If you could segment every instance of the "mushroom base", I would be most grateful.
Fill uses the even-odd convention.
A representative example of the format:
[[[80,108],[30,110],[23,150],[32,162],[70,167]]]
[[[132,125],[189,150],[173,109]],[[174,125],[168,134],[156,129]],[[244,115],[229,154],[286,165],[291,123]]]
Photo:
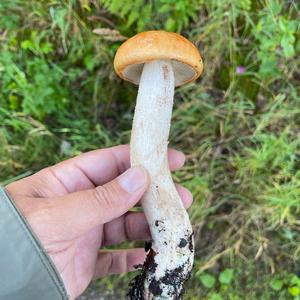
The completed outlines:
[[[155,275],[157,264],[154,259],[155,255],[155,251],[151,248],[148,253],[140,274],[135,277],[129,284],[130,289],[127,295],[129,300],[165,300],[163,299],[181,300],[184,293],[184,285],[186,281],[190,278],[191,271],[186,275],[186,265],[179,266],[172,270],[167,270],[165,275],[161,278],[159,280],[155,279]],[[165,285],[170,286],[174,293],[167,298],[162,296],[163,289]],[[188,239],[193,247],[193,237],[192,234]],[[149,288],[145,291],[145,282],[149,282]]]

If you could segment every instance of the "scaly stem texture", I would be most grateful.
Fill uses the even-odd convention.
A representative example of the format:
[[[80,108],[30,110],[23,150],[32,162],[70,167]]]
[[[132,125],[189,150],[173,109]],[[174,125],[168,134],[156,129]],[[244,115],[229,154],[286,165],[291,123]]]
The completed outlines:
[[[141,165],[147,169],[151,178],[151,186],[142,199],[142,205],[151,230],[152,238],[152,248],[149,253],[141,275],[140,274],[132,286],[129,296],[133,300],[144,299],[180,299],[183,291],[183,284],[189,276],[193,263],[193,234],[189,218],[175,187],[169,170],[167,153],[169,132],[172,112],[174,91],[174,75],[171,62],[166,60],[149,62],[145,64],[142,72],[135,111],[131,140],[131,160],[132,166]]]

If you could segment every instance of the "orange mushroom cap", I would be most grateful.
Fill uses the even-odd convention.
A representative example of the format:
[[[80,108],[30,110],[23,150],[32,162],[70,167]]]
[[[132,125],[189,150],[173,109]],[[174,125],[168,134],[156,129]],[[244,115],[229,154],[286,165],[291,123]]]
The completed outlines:
[[[181,35],[172,32],[158,31],[148,31],[137,34],[126,41],[118,48],[114,61],[114,68],[119,77],[138,85],[139,83],[144,63],[156,60],[171,60],[174,72],[175,82],[175,86],[179,86],[197,79],[201,75],[203,68],[203,62],[199,52],[195,45]]]

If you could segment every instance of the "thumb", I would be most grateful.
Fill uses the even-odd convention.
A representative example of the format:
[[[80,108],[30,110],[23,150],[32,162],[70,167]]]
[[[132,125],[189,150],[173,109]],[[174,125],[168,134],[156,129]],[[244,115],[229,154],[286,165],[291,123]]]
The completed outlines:
[[[137,203],[145,192],[149,184],[149,178],[145,169],[141,167],[134,167],[129,169],[124,173],[112,181],[104,185],[88,190],[76,192],[63,197],[57,198],[56,205],[52,206],[47,214],[53,231],[53,225],[57,229],[61,236],[65,234],[70,238],[79,236],[97,226],[108,222],[124,214]]]

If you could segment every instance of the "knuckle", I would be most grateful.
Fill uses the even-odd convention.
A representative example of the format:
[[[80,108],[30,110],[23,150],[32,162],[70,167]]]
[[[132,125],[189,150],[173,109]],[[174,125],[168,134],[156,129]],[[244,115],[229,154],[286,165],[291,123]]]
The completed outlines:
[[[125,251],[124,256],[124,258],[122,266],[122,273],[125,273],[129,271],[128,268],[128,255]]]
[[[112,273],[113,266],[114,262],[114,258],[113,253],[109,253],[107,256],[108,258],[107,265],[107,269],[106,274]]]
[[[93,199],[95,200],[96,204],[97,207],[101,209],[105,208],[106,209],[111,209],[114,207],[113,194],[111,191],[103,186],[101,186],[94,189],[94,195]]]
[[[112,269],[113,272],[111,273],[119,274],[127,272],[128,268],[127,266],[128,264],[128,259],[126,251],[121,251],[115,255],[115,257]]]
[[[134,226],[132,221],[132,217],[131,219],[128,214],[126,214],[124,220],[124,232],[125,240],[130,240],[131,236],[130,236],[131,234],[129,233],[133,232]]]

